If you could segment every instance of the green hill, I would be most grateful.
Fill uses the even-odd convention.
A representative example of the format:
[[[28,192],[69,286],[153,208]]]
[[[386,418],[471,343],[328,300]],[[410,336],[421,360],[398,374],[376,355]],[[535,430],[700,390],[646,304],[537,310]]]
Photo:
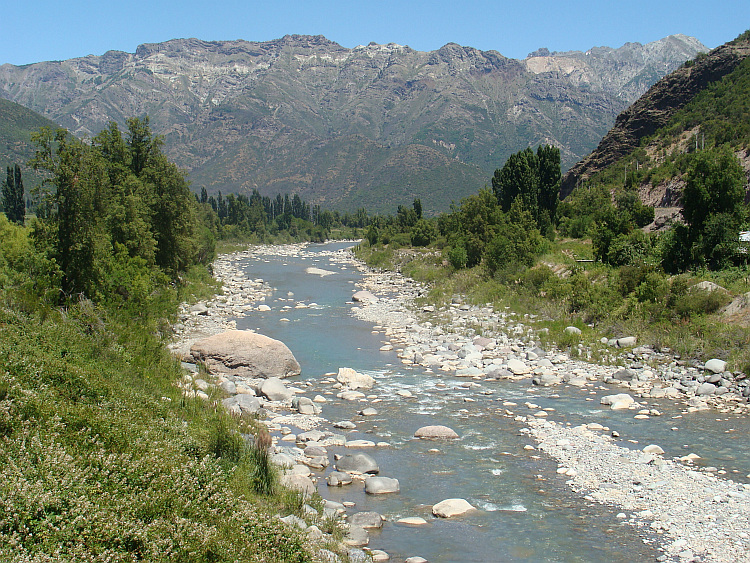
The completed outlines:
[[[33,155],[34,149],[31,139],[32,133],[43,127],[57,128],[58,124],[23,106],[8,100],[0,98],[0,171],[4,181],[5,167],[17,163],[22,167],[25,188],[29,189],[40,181],[40,177],[32,170],[24,166]]]
[[[603,184],[612,190],[623,187],[627,176],[629,185],[637,185],[643,202],[658,208],[668,209],[674,217],[684,183],[682,178],[697,152],[729,145],[747,172],[750,168],[750,32],[745,32],[736,39],[686,63],[679,69],[656,83],[649,91],[618,117],[615,125],[602,140],[596,150],[573,167],[563,178],[561,196],[566,197],[579,185]]]

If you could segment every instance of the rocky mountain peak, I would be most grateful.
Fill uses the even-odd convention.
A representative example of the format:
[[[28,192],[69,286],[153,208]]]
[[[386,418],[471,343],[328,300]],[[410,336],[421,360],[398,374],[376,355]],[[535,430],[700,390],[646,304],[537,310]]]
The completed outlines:
[[[189,172],[194,185],[205,185],[210,192],[241,192],[256,188],[264,195],[298,193],[307,201],[350,208],[366,205],[377,212],[420,197],[441,209],[475,191],[509,155],[526,146],[550,142],[562,148],[563,165],[571,165],[596,144],[620,112],[658,78],[696,54],[687,40],[671,40],[661,47],[650,44],[564,53],[541,50],[523,61],[508,59],[499,53],[451,43],[429,53],[393,43],[346,48],[322,36],[290,35],[271,41],[208,41],[192,38],[140,45],[133,54],[116,51],[54,63],[0,66],[0,95],[53,119],[81,137],[97,134],[111,119],[123,125],[127,117],[150,115],[153,131],[164,136],[167,154]]]
[[[718,47],[703,57],[697,58],[692,64],[684,65],[659,80],[642,96],[617,117],[614,125],[604,137],[594,151],[574,166],[564,175],[561,190],[561,197],[566,197],[581,182],[610,165],[637,148],[643,138],[653,134],[667,123],[671,117],[711,83],[720,79],[734,70],[741,61],[750,56],[750,42],[744,41],[737,43],[733,42]],[[661,41],[669,48],[674,47],[676,40],[683,44],[691,44],[694,39],[683,36],[672,36]]]

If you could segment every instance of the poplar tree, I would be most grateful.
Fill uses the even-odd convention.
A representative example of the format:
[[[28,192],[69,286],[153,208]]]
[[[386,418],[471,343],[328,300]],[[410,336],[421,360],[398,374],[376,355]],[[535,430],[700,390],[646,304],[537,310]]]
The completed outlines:
[[[20,167],[15,163],[13,167],[8,166],[6,180],[2,187],[2,198],[3,206],[6,216],[9,220],[18,224],[23,225],[25,216],[25,207],[24,190]]]

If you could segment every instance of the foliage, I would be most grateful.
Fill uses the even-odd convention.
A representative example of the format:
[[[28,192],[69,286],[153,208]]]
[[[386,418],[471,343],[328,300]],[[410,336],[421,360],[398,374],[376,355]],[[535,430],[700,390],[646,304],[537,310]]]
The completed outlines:
[[[308,539],[274,519],[273,514],[289,510],[291,496],[276,486],[276,474],[267,454],[247,445],[246,435],[260,434],[254,421],[230,418],[218,413],[213,403],[185,397],[176,383],[183,377],[179,364],[167,351],[161,338],[166,319],[174,316],[179,299],[206,295],[207,268],[194,264],[172,281],[156,263],[156,253],[148,254],[107,238],[108,255],[96,302],[81,295],[58,303],[64,275],[47,243],[57,243],[51,218],[35,222],[33,228],[16,225],[0,215],[0,474],[0,560],[77,561],[312,561]],[[64,169],[109,174],[84,147],[64,147]],[[107,187],[107,180],[96,175],[96,182],[63,184],[67,194],[96,192],[97,182]],[[107,233],[104,219],[95,228]],[[52,208],[50,218],[61,211]]]
[[[682,198],[682,214],[689,228],[690,238],[695,241],[703,232],[707,221],[710,216],[718,214],[738,215],[744,213],[742,206],[745,193],[745,173],[734,155],[727,146],[721,148],[698,152],[695,157],[688,171]]]
[[[40,222],[34,226],[33,234],[38,248],[43,248],[63,271],[62,285],[63,295],[82,294],[100,301],[106,294],[109,276],[151,268],[173,278],[197,262],[199,257],[205,262],[212,259],[213,255],[200,249],[196,231],[196,216],[193,199],[183,175],[160,151],[160,139],[151,135],[147,120],[131,119],[129,123],[128,140],[124,140],[114,122],[88,145],[72,137],[64,130],[42,129],[34,138],[38,148],[32,165],[49,173],[40,208]],[[123,263],[128,260],[134,261],[130,266]]]
[[[7,218],[16,223],[23,225],[25,217],[25,205],[24,189],[20,167],[16,163],[12,168],[7,166],[7,172],[6,179],[2,187],[2,206]]]
[[[561,177],[560,166],[560,152],[558,148],[549,145],[539,146],[535,154],[530,147],[510,156],[503,167],[495,171],[492,181],[492,187],[504,212],[509,211],[513,202],[520,198],[524,206],[532,215],[539,229],[546,233],[550,228],[555,217],[558,203]]]

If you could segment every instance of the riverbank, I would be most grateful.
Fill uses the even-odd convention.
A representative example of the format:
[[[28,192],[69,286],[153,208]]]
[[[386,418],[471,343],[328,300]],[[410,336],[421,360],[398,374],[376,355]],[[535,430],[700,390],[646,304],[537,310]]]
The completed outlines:
[[[609,384],[613,395],[622,395],[622,402],[612,401],[611,407],[631,410],[635,418],[646,419],[660,413],[648,407],[649,398],[669,399],[682,406],[685,417],[694,411],[712,409],[719,413],[750,414],[747,403],[739,393],[700,395],[699,386],[719,380],[711,370],[689,367],[645,347],[634,348],[624,356],[625,366],[603,366],[572,359],[566,352],[541,349],[533,326],[513,313],[463,304],[457,299],[446,308],[417,307],[414,302],[427,289],[397,273],[369,271],[361,287],[376,297],[352,310],[359,318],[383,327],[384,333],[405,364],[418,364],[431,371],[449,372],[475,380],[510,379],[541,386],[568,385],[583,388]],[[662,458],[663,450],[655,445],[645,452],[617,446],[601,424],[571,427],[546,419],[551,414],[529,405],[535,412],[524,416],[507,409],[506,415],[528,424],[527,432],[541,450],[559,462],[561,477],[588,501],[609,505],[625,511],[617,516],[641,531],[655,537],[664,553],[660,560],[750,562],[750,486],[715,476],[717,469],[711,466],[698,471],[686,466],[695,458],[689,455],[673,460]]]
[[[437,387],[445,398],[454,396],[463,401],[477,401],[503,380],[525,389],[574,388],[595,391],[607,386],[613,395],[628,393],[633,401],[621,400],[618,406],[641,422],[659,416],[649,401],[656,388],[662,402],[668,399],[682,407],[685,415],[710,409],[726,413],[743,412],[744,405],[727,394],[705,398],[684,393],[661,377],[667,371],[681,375],[677,382],[701,371],[675,363],[647,351],[642,353],[658,365],[652,365],[634,353],[627,366],[599,366],[574,359],[564,352],[540,347],[532,322],[505,310],[500,312],[456,302],[440,310],[414,304],[425,288],[397,274],[372,272],[348,256],[335,256],[332,263],[361,269],[365,277],[361,287],[373,296],[359,295],[351,313],[371,324],[385,340],[383,348],[395,351],[404,366],[417,366],[427,374],[434,373]],[[701,472],[682,466],[693,458],[680,462],[664,460],[662,454],[649,454],[618,446],[603,425],[578,430],[547,421],[557,416],[553,409],[544,410],[531,403],[522,406],[500,398],[492,400],[492,412],[499,410],[515,424],[526,424],[527,452],[534,456],[537,448],[559,462],[561,471],[557,477],[593,502],[619,505],[627,522],[664,548],[665,557],[681,556],[681,560],[740,561],[746,548],[747,487],[716,477],[721,470],[705,467]],[[293,465],[291,473],[321,481],[331,458],[325,448],[387,449],[392,446],[385,441],[362,444],[346,438],[346,420],[331,424],[323,418],[301,415],[285,403],[269,401],[263,405],[269,410],[268,427],[274,437],[276,460]],[[207,314],[185,312],[194,323],[193,334],[220,329],[230,316],[259,310],[270,288],[263,280],[247,280],[231,267],[232,258],[227,258],[223,275],[237,283],[220,298],[205,304]],[[342,390],[340,382],[332,374],[315,383],[324,416]],[[366,427],[364,417],[355,418],[355,412],[365,413],[361,400],[375,407],[393,391],[376,388],[350,403],[354,426]],[[287,254],[291,257],[303,250],[304,246],[258,248],[236,255],[263,260],[265,255]],[[685,504],[684,495],[718,503],[719,509],[709,513],[704,505]],[[295,394],[314,393],[311,380],[294,382]],[[329,514],[352,512],[352,502],[347,506],[328,503]],[[467,382],[464,386],[446,388],[442,378],[451,376]],[[699,521],[691,511],[694,506],[715,517]],[[310,306],[290,296],[282,307]],[[634,460],[617,472],[614,463],[632,456]],[[630,370],[633,379],[615,379],[618,370]],[[688,476],[686,483],[671,475],[673,470]],[[672,514],[668,509],[683,504],[686,510]],[[633,484],[633,476],[642,469],[647,472]],[[326,276],[326,268],[312,274]]]

